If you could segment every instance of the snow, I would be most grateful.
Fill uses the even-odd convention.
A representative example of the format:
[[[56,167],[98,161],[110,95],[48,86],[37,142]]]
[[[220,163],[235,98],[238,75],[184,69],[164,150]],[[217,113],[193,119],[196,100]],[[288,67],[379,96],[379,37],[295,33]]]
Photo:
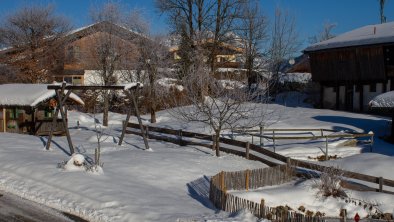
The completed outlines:
[[[280,73],[279,76],[279,80],[281,84],[288,83],[306,83],[310,82],[312,77],[311,74],[312,73]]]
[[[233,214],[217,211],[208,200],[209,177],[221,171],[235,171],[267,167],[263,164],[232,155],[224,154],[218,159],[212,150],[196,146],[182,146],[149,139],[149,144],[153,151],[145,152],[142,138],[135,135],[126,135],[122,146],[117,145],[121,127],[121,121],[125,119],[125,115],[110,113],[110,125],[105,132],[105,140],[101,144],[101,158],[104,174],[95,174],[84,171],[70,172],[57,168],[58,163],[69,159],[66,137],[53,137],[52,152],[43,151],[47,138],[28,135],[0,133],[0,189],[11,192],[23,197],[58,209],[76,214],[91,221],[258,221],[249,212],[243,211]],[[359,144],[354,147],[341,146],[338,140],[329,140],[329,155],[337,154],[340,159],[320,163],[338,165],[343,168],[371,175],[394,179],[392,175],[394,150],[392,145],[378,138],[387,132],[389,119],[377,116],[336,111],[315,109],[300,107],[287,107],[276,104],[261,105],[273,115],[267,120],[270,124],[267,128],[326,128],[344,132],[349,131],[366,132],[373,131],[376,135],[372,154],[369,145]],[[339,208],[346,204],[342,201],[316,199],[311,189],[311,180],[300,183],[291,183],[274,187],[266,187],[260,190],[249,192],[252,198],[278,201],[270,203],[274,206],[292,204],[297,207],[302,204],[317,208],[327,206],[325,212],[337,216]],[[69,111],[70,134],[77,152],[83,155],[86,161],[93,159],[97,141],[94,137],[95,118],[101,122],[101,116]],[[276,152],[295,158],[305,159],[309,156],[322,155],[325,148],[324,141],[277,141]],[[203,124],[177,121],[168,110],[157,113],[157,126],[204,133],[212,133]],[[369,192],[350,191],[349,195],[358,199],[378,202],[380,208],[386,212],[393,211],[392,195]],[[251,137],[243,135],[235,135],[235,139],[251,141]],[[265,147],[273,151],[273,142],[265,140]],[[142,116],[143,123],[148,124],[150,116]],[[362,212],[357,208],[349,207],[348,212]],[[226,131],[222,136],[229,136],[230,132]],[[249,195],[241,191],[239,195]],[[76,128],[78,120],[81,127]],[[137,122],[133,117],[131,121]]]
[[[85,161],[85,157],[83,155],[79,154],[73,154],[69,161],[65,164],[64,169],[67,171],[84,171],[85,169],[83,165]]]
[[[231,90],[236,89],[240,89],[246,87],[246,86],[243,82],[232,80],[228,80],[225,79],[221,80],[217,80],[217,82],[221,88]]]
[[[359,28],[353,30],[337,36],[328,40],[323,41],[312,45],[308,47],[303,51],[310,52],[327,49],[355,46],[374,44],[390,43],[394,42],[394,22],[390,22],[386,23],[373,25],[369,25]]]
[[[143,86],[143,84],[139,82],[134,82],[132,83],[124,84],[124,90],[128,90],[132,88],[137,87],[142,88]]]
[[[394,106],[394,91],[391,91],[384,93],[377,96],[370,101],[369,104],[370,107],[389,108],[393,108]]]
[[[393,195],[374,192],[364,192],[349,190],[345,191],[348,197],[343,199],[331,197],[323,197],[317,194],[318,191],[316,187],[317,183],[317,179],[311,179],[307,180],[299,180],[281,185],[273,186],[269,186],[255,190],[243,191],[230,191],[231,194],[259,203],[263,197],[267,206],[273,207],[286,205],[296,211],[301,206],[305,207],[305,209],[315,212],[319,211],[329,217],[339,217],[340,209],[346,209],[347,211],[348,217],[353,218],[357,212],[363,219],[370,214],[369,208],[364,209],[364,204],[369,203],[378,204],[377,208],[385,213],[394,213],[394,203],[392,203]],[[356,205],[354,202],[348,200],[356,201]],[[361,200],[361,206],[359,204]]]
[[[175,88],[179,91],[183,91],[184,89],[183,85],[177,84],[178,80],[173,78],[162,78],[157,80],[157,84],[167,89],[168,91],[169,89],[174,87]]]
[[[55,97],[56,94],[54,90],[48,90],[46,84],[5,84],[0,86],[0,105],[21,106],[29,106],[33,107],[46,100]],[[80,97],[73,93],[68,97],[78,103],[83,105],[84,103]]]

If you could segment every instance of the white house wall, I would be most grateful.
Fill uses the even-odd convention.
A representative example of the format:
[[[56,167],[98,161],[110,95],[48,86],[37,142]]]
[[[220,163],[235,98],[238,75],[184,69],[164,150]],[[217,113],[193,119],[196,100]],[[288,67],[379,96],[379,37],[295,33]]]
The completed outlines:
[[[137,82],[137,75],[135,70],[114,70],[114,75],[117,81],[116,84],[125,84],[130,83],[132,79],[134,83],[136,80]],[[100,75],[101,70],[85,70],[84,75],[84,85],[103,85],[103,83],[102,79]]]

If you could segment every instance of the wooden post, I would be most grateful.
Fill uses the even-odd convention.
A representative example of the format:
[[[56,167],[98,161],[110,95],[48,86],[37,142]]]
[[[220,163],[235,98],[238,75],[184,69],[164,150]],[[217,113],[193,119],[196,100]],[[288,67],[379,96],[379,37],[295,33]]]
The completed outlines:
[[[266,216],[265,213],[265,201],[262,197],[260,204],[260,217],[265,217]]]
[[[245,146],[246,150],[245,157],[247,159],[249,159],[249,152],[250,146],[249,142],[246,142],[246,148]]]
[[[7,109],[3,108],[3,132],[6,132],[6,110]]]
[[[341,209],[340,212],[340,217],[343,219],[340,221],[345,222],[346,222],[347,216],[347,210],[345,209]]]
[[[371,130],[368,134],[372,135],[371,136],[370,143],[370,152],[374,151],[373,150],[374,138],[374,134]]]
[[[250,171],[249,169],[246,170],[245,179],[245,190],[248,191],[249,189],[249,185]]]
[[[127,126],[127,125],[129,122],[131,115],[131,109],[129,108],[127,112],[126,120],[124,121],[123,122],[123,126],[121,136],[119,140],[118,145],[121,146],[126,132]]]
[[[131,91],[130,94],[131,100],[132,98],[133,105],[135,109],[135,113],[138,120],[139,126],[140,126],[141,134],[143,138],[145,146],[145,149],[148,150],[150,149],[149,146],[147,139],[145,135],[146,135],[144,131],[144,130],[141,118],[139,113],[138,106],[135,96],[134,92]]]
[[[65,108],[64,103],[71,93],[71,90],[68,90],[67,94],[63,97],[63,95],[61,95],[61,92],[56,91],[57,96],[59,105],[59,110],[61,115],[64,128],[65,128],[66,134],[67,139],[71,155],[75,153],[70,134],[68,128],[66,120]],[[64,82],[63,84],[64,88],[66,84]],[[64,90],[61,91],[64,93]],[[57,116],[54,117],[57,118]]]
[[[321,133],[322,138],[324,134],[323,133],[323,129],[320,129]]]
[[[379,177],[379,192],[382,192],[383,190],[383,177]]]
[[[150,126],[146,125],[146,131],[145,129],[146,137],[148,140],[149,138],[149,127]]]
[[[179,146],[183,146],[182,139],[182,129],[180,129],[178,133],[179,137]]]
[[[261,147],[264,146],[262,137],[263,135],[263,128],[264,127],[260,126],[260,145]]]
[[[275,130],[273,130],[273,143],[274,149],[274,153],[276,153],[276,149],[275,138]]]
[[[212,135],[212,149],[214,152],[215,148],[215,143],[216,139],[215,141],[216,136],[214,135]]]
[[[326,162],[328,159],[328,138],[326,135],[326,141],[325,143],[326,147],[325,158]]]
[[[289,168],[291,165],[291,158],[289,157],[286,158],[286,163]]]

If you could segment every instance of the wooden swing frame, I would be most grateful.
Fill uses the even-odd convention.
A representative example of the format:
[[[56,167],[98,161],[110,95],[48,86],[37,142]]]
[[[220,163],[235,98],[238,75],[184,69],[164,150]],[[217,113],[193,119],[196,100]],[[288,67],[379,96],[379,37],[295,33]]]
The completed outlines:
[[[59,112],[60,112],[68,143],[71,155],[75,153],[75,151],[68,128],[66,120],[66,109],[65,103],[68,98],[73,90],[78,90],[82,91],[91,90],[123,90],[127,98],[132,101],[134,109],[140,128],[144,142],[146,151],[150,148],[147,140],[145,131],[143,127],[138,108],[137,101],[135,97],[135,92],[142,86],[139,82],[134,86],[128,89],[123,86],[116,85],[106,86],[82,86],[66,85],[66,82],[61,85],[48,85],[47,88],[49,90],[55,90],[56,94],[55,100],[57,101],[55,114],[53,116],[50,133],[46,145],[46,149],[49,150],[51,144],[56,122]],[[126,132],[127,124],[130,119],[131,115],[131,108],[128,108],[127,111],[126,121],[124,122],[121,135],[118,144],[119,146],[122,145],[123,140]]]

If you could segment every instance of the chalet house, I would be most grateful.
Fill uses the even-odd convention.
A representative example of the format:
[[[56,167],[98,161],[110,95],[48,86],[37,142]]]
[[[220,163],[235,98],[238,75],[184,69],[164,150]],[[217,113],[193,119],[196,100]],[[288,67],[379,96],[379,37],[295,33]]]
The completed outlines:
[[[102,84],[97,76],[98,72],[103,69],[101,61],[104,59],[113,59],[111,58],[104,58],[104,53],[111,54],[118,56],[115,69],[116,80],[113,82],[122,82],[121,77],[121,70],[132,70],[132,64],[138,57],[136,45],[140,38],[147,38],[140,34],[121,26],[108,22],[104,21],[71,31],[61,38],[57,40],[56,45],[60,45],[49,59],[52,79],[47,80],[48,83],[54,80],[58,82],[65,82],[76,85],[83,85]],[[5,63],[9,60],[13,60],[18,59],[18,51],[11,48],[0,51],[0,54],[4,55]],[[114,51],[105,52],[106,49]]]
[[[0,132],[19,133],[38,135],[48,135],[50,131],[56,103],[54,90],[48,90],[46,84],[5,84],[0,86]],[[67,103],[70,104],[77,104],[84,105],[84,102],[75,94],[71,93]],[[56,123],[54,134],[61,134],[66,133],[61,119],[58,119]]]
[[[328,40],[307,47],[304,51],[309,57],[312,75],[312,80],[319,83],[321,88],[320,92],[321,96],[320,102],[322,107],[326,108],[351,111],[366,111],[368,108],[368,102],[377,95],[394,89],[393,81],[394,73],[394,22],[365,26],[348,32]]]
[[[219,52],[216,56],[216,67],[217,65],[219,71],[229,69],[239,69],[243,67],[243,57],[244,49],[234,44],[224,43],[220,43],[220,44],[217,50]],[[170,48],[169,50],[172,55],[174,60],[176,61],[182,59],[179,55],[179,47],[180,46],[176,45],[171,47]],[[209,50],[212,48],[212,41],[213,40],[209,39],[203,42],[203,47]]]

